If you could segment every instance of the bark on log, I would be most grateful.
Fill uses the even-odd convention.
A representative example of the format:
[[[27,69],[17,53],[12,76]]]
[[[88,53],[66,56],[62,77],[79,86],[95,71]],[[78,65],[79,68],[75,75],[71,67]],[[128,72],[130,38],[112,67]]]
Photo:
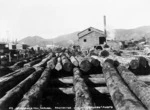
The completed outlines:
[[[1,77],[0,78],[1,79],[8,77],[9,77],[14,74],[18,73],[18,72],[22,70],[20,69],[17,70],[8,74]]]
[[[46,68],[39,79],[31,88],[23,97],[19,104],[18,105],[15,109],[16,110],[19,108],[23,108],[36,107],[40,107],[40,103],[44,89],[46,86],[47,88],[47,84],[51,74],[51,68]],[[26,108],[25,110],[27,110]]]
[[[79,66],[79,62],[77,60],[74,56],[71,56],[70,59],[72,63],[75,67],[78,67]]]
[[[33,66],[35,68],[41,67],[45,67],[46,66],[48,61],[52,58],[52,55],[51,55],[49,56],[48,56],[39,63]]]
[[[79,56],[76,57],[76,58],[79,63],[79,66],[82,71],[87,72],[91,69],[91,64],[86,58]]]
[[[57,61],[56,57],[52,57],[51,60],[50,59],[47,63],[47,68],[49,68],[54,69],[56,65]]]
[[[149,110],[150,110],[150,86],[145,83],[142,81],[138,80],[136,76],[126,68],[122,66],[120,66],[119,65],[118,70],[122,77],[128,85],[130,88],[134,93],[141,101],[147,108]]]
[[[86,57],[91,64],[95,67],[99,67],[100,65],[100,61],[94,58],[90,57]]]
[[[42,61],[40,60],[42,59],[38,59],[33,61],[32,61],[28,63],[24,64],[24,67],[30,67]]]
[[[111,98],[116,109],[117,110],[147,110],[144,107],[138,100],[131,92],[129,89],[122,80],[113,66],[113,65],[108,62],[105,62],[103,65],[103,72],[105,76],[106,80],[106,82],[108,89],[110,93]]]
[[[139,66],[139,60],[138,59],[134,59],[130,62],[129,69],[134,70],[138,68]]]
[[[61,55],[61,59],[63,70],[67,72],[71,72],[73,68],[73,65],[72,64],[67,57],[63,55],[62,57]]]
[[[91,107],[93,106],[91,96],[90,98],[90,94],[88,88],[83,79],[82,77],[81,79],[81,74],[79,69],[78,68],[74,68],[73,72],[74,74],[74,85],[75,99],[75,110],[93,110]]]
[[[62,70],[61,59],[59,56],[57,59],[57,63],[55,67],[56,70],[58,71]]]
[[[34,72],[35,70],[35,69],[30,67],[28,68],[24,68],[20,71],[15,74],[12,75],[4,78],[0,78],[0,97],[1,97],[9,90],[15,86],[20,82],[30,75],[30,74]]]
[[[15,65],[8,67],[13,71],[14,71],[22,67],[23,67],[24,64],[27,63],[24,59],[23,61],[20,61],[14,64]]]
[[[59,88],[47,88],[46,91],[47,93],[51,94],[55,95],[54,94],[58,95],[60,93],[61,95],[61,92],[65,94],[72,95],[74,95],[75,94],[73,88],[74,87],[69,87],[65,88],[61,87]],[[109,94],[109,92],[107,88],[108,87],[96,87],[92,88],[89,88],[89,90],[92,94],[93,95],[106,94]],[[98,90],[98,94],[97,93]]]
[[[40,68],[32,74],[16,86],[7,92],[5,96],[3,96],[0,100],[0,110],[8,110],[9,108],[10,107],[14,107],[12,108],[16,107],[19,102],[23,96],[30,88],[38,79],[41,75],[43,70],[45,69],[42,68]]]

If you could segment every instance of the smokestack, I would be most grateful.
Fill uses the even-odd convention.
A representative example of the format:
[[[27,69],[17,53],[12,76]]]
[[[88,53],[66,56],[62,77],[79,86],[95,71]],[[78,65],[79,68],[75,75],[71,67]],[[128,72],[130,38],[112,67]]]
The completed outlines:
[[[106,26],[106,16],[104,14],[104,33],[107,38]]]

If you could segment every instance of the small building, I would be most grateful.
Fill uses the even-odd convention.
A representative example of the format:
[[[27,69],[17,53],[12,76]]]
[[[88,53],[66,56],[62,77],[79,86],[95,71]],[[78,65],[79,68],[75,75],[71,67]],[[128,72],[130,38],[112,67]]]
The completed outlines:
[[[86,49],[96,46],[104,44],[106,41],[106,37],[103,31],[100,30],[92,27],[90,27],[78,33],[78,38],[79,44],[82,49]]]
[[[16,50],[16,44],[12,43],[9,43],[8,46],[10,50]]]
[[[9,52],[9,50],[6,43],[0,42],[0,54],[4,54]]]
[[[17,44],[16,47],[17,50],[21,50],[26,49],[29,47],[27,44]]]

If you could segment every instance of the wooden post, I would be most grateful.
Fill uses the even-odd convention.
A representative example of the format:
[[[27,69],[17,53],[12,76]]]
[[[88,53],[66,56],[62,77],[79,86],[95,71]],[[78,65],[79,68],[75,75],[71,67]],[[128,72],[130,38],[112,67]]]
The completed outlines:
[[[134,93],[141,101],[147,108],[149,110],[150,110],[150,86],[145,83],[142,81],[137,79],[137,77],[131,72],[126,68],[122,66],[120,66],[118,67],[119,73],[120,73],[122,77],[128,85],[130,88]]]
[[[134,96],[130,91],[129,89],[124,83],[120,77],[117,73],[116,69],[112,66],[114,65],[109,63],[111,62],[105,62],[103,65],[103,72],[105,76],[107,86],[110,93],[111,98],[114,105],[116,109],[117,110],[128,110],[126,109],[131,110],[146,110],[143,106]]]
[[[78,68],[74,68],[73,70],[74,76],[74,84],[75,98],[75,110],[93,110],[92,105],[93,107],[92,101],[92,97],[91,99],[90,94],[88,88],[83,79],[82,77],[81,79],[81,74],[79,69]]]

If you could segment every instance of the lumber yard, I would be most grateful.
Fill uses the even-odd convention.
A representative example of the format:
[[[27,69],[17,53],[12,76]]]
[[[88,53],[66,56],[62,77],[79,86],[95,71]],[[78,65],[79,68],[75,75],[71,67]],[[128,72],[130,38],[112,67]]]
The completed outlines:
[[[59,110],[57,109],[86,110],[150,110],[150,67],[149,62],[150,60],[148,56],[137,52],[137,54],[132,54],[126,50],[122,50],[121,54],[115,54],[118,52],[111,49],[107,49],[90,51],[85,54],[85,52],[74,48],[68,48],[58,47],[60,48],[55,48],[50,51],[46,51],[41,53],[38,53],[28,58],[26,58],[6,67],[12,71],[10,73],[8,70],[6,74],[1,75],[0,80],[0,110],[10,110],[8,109],[20,110],[24,109],[26,110],[39,109],[43,110],[50,109]]]

